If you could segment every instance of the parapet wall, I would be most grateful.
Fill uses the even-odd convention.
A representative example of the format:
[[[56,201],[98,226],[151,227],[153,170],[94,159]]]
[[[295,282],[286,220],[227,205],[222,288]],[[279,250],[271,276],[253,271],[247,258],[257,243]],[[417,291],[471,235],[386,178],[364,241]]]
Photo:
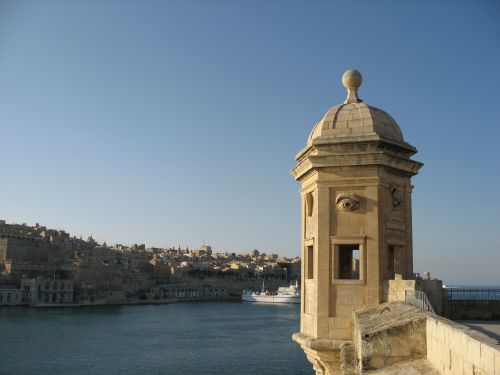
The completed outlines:
[[[433,372],[424,372],[431,374],[456,375],[500,375],[500,344],[495,340],[475,330],[429,312],[425,312],[411,305],[401,302],[388,302],[375,307],[354,312],[354,332],[353,343],[356,350],[357,364],[360,373],[376,370],[382,371],[393,365],[400,365],[410,373],[412,363],[423,361],[433,368]],[[402,374],[407,372],[398,372]]]
[[[395,280],[389,280],[384,282],[384,297],[385,301],[390,302],[400,301],[405,303],[405,292],[408,290],[423,291],[427,296],[434,310],[438,315],[442,315],[444,310],[443,301],[443,292],[442,281],[437,279],[431,280],[425,280],[421,279],[415,280],[407,280],[397,279]]]
[[[458,300],[446,299],[444,306],[444,316],[449,319],[454,320],[500,320],[500,300]]]
[[[414,280],[404,280],[399,279],[385,281],[383,285],[384,300],[388,302],[393,302],[398,301],[405,302],[405,295],[406,291],[424,291],[436,314],[440,315],[452,320],[500,320],[500,300],[496,299],[459,299],[452,298],[449,294],[449,289],[443,289],[441,280],[424,280],[420,279]]]
[[[433,314],[428,314],[426,324],[427,359],[441,374],[460,375],[464,374],[487,375],[500,374],[500,345],[494,340],[485,335],[471,329],[467,327],[437,316]]]

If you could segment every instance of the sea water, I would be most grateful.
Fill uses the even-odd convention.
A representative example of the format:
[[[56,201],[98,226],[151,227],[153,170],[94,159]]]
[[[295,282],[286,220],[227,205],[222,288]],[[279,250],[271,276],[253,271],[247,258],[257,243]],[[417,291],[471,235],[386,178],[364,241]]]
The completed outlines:
[[[75,375],[100,374],[112,375],[149,374],[314,374],[312,368],[299,346],[291,341],[291,334],[299,330],[299,305],[271,305],[223,302],[199,302],[162,305],[113,306],[70,308],[0,307],[0,374],[22,375],[27,374]]]

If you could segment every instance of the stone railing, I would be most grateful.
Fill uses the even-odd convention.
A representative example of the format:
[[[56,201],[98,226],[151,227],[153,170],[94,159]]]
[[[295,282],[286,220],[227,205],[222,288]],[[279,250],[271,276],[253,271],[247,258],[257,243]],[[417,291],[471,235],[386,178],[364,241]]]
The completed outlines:
[[[500,288],[462,288],[448,287],[443,289],[443,293],[444,309],[443,314],[446,318],[454,320],[500,320]]]

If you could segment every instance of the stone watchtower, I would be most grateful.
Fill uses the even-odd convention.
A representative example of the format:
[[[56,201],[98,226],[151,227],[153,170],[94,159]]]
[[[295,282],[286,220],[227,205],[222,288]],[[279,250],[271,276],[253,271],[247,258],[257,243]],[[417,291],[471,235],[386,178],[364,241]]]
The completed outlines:
[[[384,111],[366,104],[357,95],[362,82],[362,75],[357,70],[348,70],[343,74],[342,81],[348,92],[345,102],[332,107],[314,127],[307,140],[307,144],[296,156],[297,164],[290,173],[301,183],[302,290],[300,332],[294,335],[294,340],[300,343],[319,374],[328,373],[326,363],[338,363],[342,346],[352,341],[352,313],[357,310],[378,305],[384,301],[383,285],[385,280],[413,278],[411,192],[411,179],[423,164],[410,159],[418,150],[404,140],[397,122]]]

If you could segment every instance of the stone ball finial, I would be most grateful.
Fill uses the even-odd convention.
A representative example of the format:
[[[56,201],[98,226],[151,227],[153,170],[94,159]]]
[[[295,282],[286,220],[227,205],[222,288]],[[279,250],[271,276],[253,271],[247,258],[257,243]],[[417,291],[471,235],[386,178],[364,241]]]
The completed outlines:
[[[342,82],[344,86],[348,91],[348,95],[344,103],[361,102],[357,94],[357,89],[361,86],[363,78],[360,72],[354,69],[349,69],[343,74],[342,78]]]
[[[362,82],[362,76],[360,72],[354,69],[349,69],[343,74],[342,78],[342,82],[345,88],[358,88],[361,86]]]

